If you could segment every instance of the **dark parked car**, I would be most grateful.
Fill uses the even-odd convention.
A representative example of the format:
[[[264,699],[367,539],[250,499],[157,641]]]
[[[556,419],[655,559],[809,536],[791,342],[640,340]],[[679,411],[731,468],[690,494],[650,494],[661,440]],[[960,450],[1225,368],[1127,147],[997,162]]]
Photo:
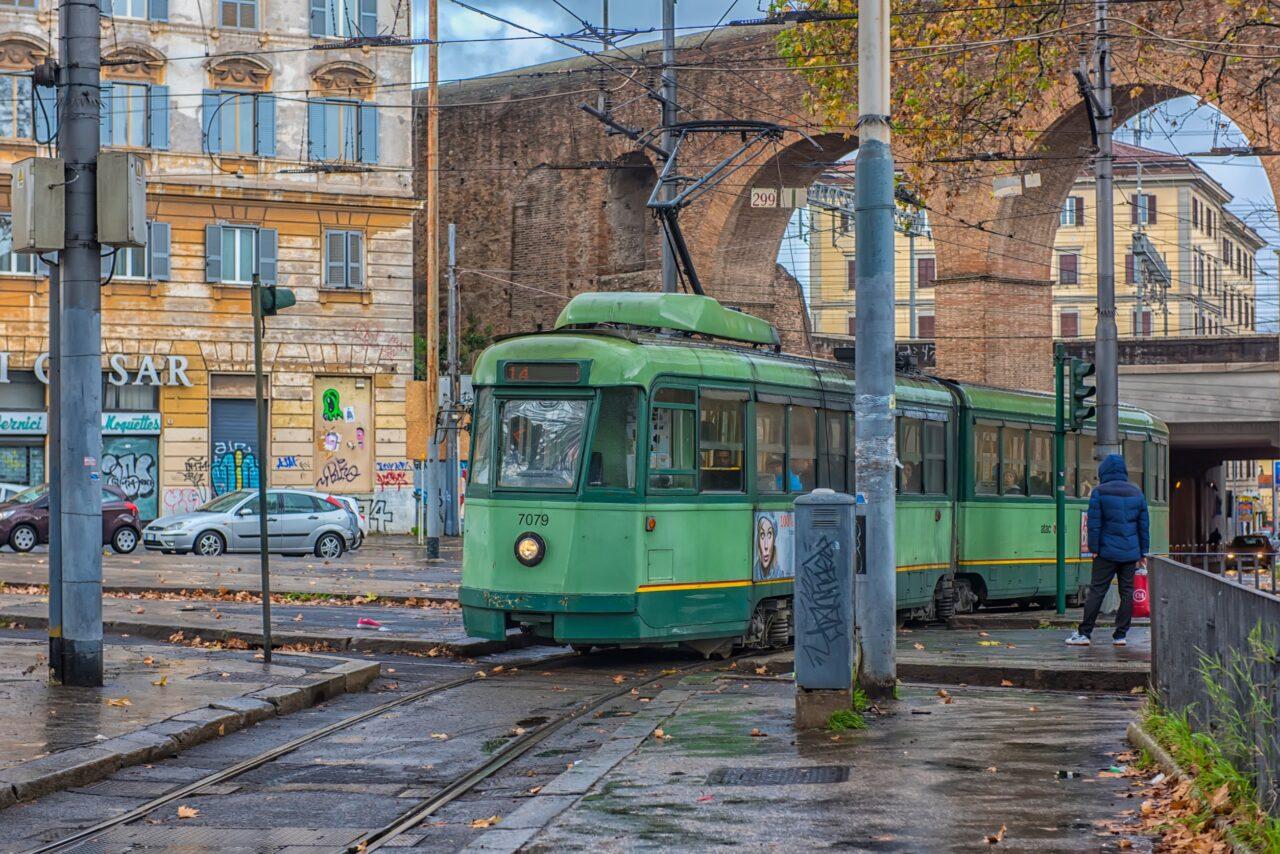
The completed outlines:
[[[0,504],[0,543],[7,544],[16,552],[29,552],[38,544],[49,543],[49,493],[47,484],[42,484],[21,492]],[[137,506],[116,486],[102,486],[102,508],[103,543],[110,545],[118,553],[131,553],[139,543],[140,529]]]
[[[1248,534],[1235,536],[1227,547],[1227,556],[1230,561],[1229,566],[1234,566],[1243,559],[1246,567],[1250,565],[1247,559],[1256,558],[1257,566],[1263,569],[1269,569],[1274,561],[1274,550],[1269,537],[1263,534]]]

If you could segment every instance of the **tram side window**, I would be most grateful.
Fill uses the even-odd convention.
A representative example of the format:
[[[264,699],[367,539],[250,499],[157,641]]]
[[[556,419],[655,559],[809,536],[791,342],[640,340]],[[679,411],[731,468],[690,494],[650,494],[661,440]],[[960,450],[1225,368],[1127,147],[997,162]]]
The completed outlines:
[[[1076,495],[1077,471],[1077,435],[1072,432],[1067,432],[1065,438],[1064,492],[1066,497]]]
[[[1078,461],[1079,459],[1078,497],[1084,498],[1089,496],[1098,482],[1097,471],[1097,463],[1094,457],[1095,436],[1081,432],[1079,436]]]
[[[1027,432],[1024,428],[1005,426],[1002,431],[1002,482],[1001,495],[1010,496],[1026,495],[1027,447]]]
[[[1053,434],[1047,430],[1033,429],[1031,433],[1031,445],[1029,491],[1032,496],[1052,497],[1053,479]]]
[[[898,455],[899,459],[898,478],[898,493],[903,494],[919,494],[923,492],[923,481],[922,426],[919,418],[899,417],[898,422]]]
[[[477,393],[472,411],[472,459],[467,483],[486,486],[490,484],[490,464],[492,425],[492,391],[488,388],[480,388]]]
[[[999,486],[999,427],[979,424],[974,427],[975,443],[975,458],[977,470],[975,480],[975,493],[981,495],[997,495]]]
[[[780,404],[758,402],[755,407],[756,449],[756,467],[757,489],[758,493],[782,493],[786,491],[783,478],[785,467],[785,407]]]
[[[587,486],[591,489],[634,489],[636,480],[637,409],[638,393],[636,389],[608,388],[601,391],[601,399],[588,467]]]
[[[1126,439],[1123,443],[1124,459],[1130,482],[1142,489],[1144,488],[1144,442],[1140,439]]]
[[[846,491],[847,448],[846,441],[846,413],[825,410],[821,412],[824,439],[818,476],[818,485],[840,492]]]
[[[694,404],[695,396],[691,389],[659,389],[655,394],[651,415],[649,443],[649,487],[657,489],[694,489],[697,469],[696,442],[697,411]]]
[[[789,441],[788,492],[807,492],[814,489],[817,459],[817,411],[811,407],[793,405],[788,407],[789,425],[788,437]]]
[[[701,490],[705,492],[744,492],[744,440],[745,394],[704,390],[701,395],[700,412],[701,429],[699,441]]]
[[[947,469],[946,460],[947,442],[946,423],[937,421],[924,421],[924,491],[931,494],[945,494],[947,490]]]

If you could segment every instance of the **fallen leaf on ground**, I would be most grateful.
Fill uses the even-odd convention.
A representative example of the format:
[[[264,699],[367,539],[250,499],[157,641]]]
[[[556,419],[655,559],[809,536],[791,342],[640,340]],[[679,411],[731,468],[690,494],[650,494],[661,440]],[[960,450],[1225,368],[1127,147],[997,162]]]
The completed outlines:
[[[753,728],[750,733],[751,737],[766,737],[767,733],[763,732],[758,728]]]
[[[476,678],[486,678],[487,676],[486,672],[482,670],[475,672]]]
[[[704,795],[697,798],[697,802],[701,803],[705,803],[710,802],[714,800],[714,795]]]
[[[543,786],[536,786],[529,789],[528,792],[531,795],[536,795],[542,790]]]
[[[500,817],[498,815],[494,815],[487,818],[483,818],[473,819],[470,826],[473,828],[488,828],[500,821]]]
[[[499,665],[492,668],[492,673],[500,673],[505,669],[503,665]]]
[[[1209,806],[1216,812],[1221,812],[1229,804],[1230,798],[1230,784],[1224,783],[1209,797]]]
[[[755,668],[755,674],[763,676],[768,674],[768,670],[767,666],[762,665]]]
[[[1002,644],[998,641],[988,640],[982,640],[978,641],[978,645],[991,647],[994,646],[999,646]]]
[[[993,773],[998,773],[998,766],[990,766],[986,768],[986,772]]]
[[[656,728],[653,733],[655,739],[662,740],[668,739],[671,737],[667,735],[666,736],[665,731],[661,728]]]
[[[181,819],[188,819],[198,817],[200,810],[197,808],[184,805],[177,806],[177,816]]]
[[[126,697],[124,698],[109,698],[105,701],[107,705],[115,707],[127,707],[132,705],[131,701]]]
[[[979,630],[978,635],[985,638],[990,636],[988,632],[984,631],[980,631]]]
[[[612,676],[612,681],[616,684],[621,684],[624,682],[624,678],[621,674]]]
[[[1013,687],[1014,683],[1010,680],[1006,679],[1002,679],[1000,682],[1000,687]]]
[[[1131,694],[1141,694],[1145,692],[1144,688],[1140,686],[1134,686],[1130,691]]]
[[[994,834],[986,836],[985,840],[987,844],[997,844],[1002,841],[1007,831],[1007,827],[1003,823],[999,830]]]
[[[1028,711],[1034,713],[1039,711],[1038,707],[1033,705],[1033,706],[1028,707]]]
[[[446,740],[450,737],[445,733],[431,733],[431,738],[438,740]]]
[[[160,680],[153,681],[150,683],[154,686],[161,687],[165,687],[167,684],[167,674],[161,676]]]
[[[925,650],[925,645],[921,643],[917,642],[912,645],[917,650]]]
[[[144,664],[149,666],[154,664],[154,659],[149,656],[143,659]]]
[[[302,613],[299,613],[295,616],[294,621],[297,622],[301,622],[305,619]]]

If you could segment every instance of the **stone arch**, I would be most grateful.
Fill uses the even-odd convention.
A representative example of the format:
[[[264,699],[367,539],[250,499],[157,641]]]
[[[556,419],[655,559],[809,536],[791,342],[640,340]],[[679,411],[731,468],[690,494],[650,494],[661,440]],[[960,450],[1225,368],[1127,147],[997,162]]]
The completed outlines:
[[[657,173],[653,164],[643,152],[631,152],[619,158],[610,169],[603,225],[606,230],[604,241],[607,250],[606,267],[615,276],[624,276],[653,268],[659,260],[651,255],[651,247],[660,240],[658,225],[647,204],[657,180]]]
[[[373,98],[377,80],[374,72],[362,64],[345,60],[337,60],[325,64],[311,72],[311,78],[317,90],[323,94],[358,98],[368,100]]]
[[[219,58],[211,61],[206,65],[211,84],[215,87],[267,89],[273,70],[269,64],[255,57],[241,55]]]
[[[103,55],[103,62],[111,64],[104,68],[104,73],[114,79],[137,79],[156,82],[161,80],[166,63],[166,58],[164,53],[149,45],[136,42],[122,43]]]
[[[48,43],[36,36],[21,32],[8,32],[0,35],[0,67],[4,68],[28,70],[44,61],[51,54]]]

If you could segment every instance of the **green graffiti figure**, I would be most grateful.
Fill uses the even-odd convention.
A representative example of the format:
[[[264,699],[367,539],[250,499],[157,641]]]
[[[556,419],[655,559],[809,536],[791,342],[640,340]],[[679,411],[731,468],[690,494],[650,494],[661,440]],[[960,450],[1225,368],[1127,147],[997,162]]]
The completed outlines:
[[[326,421],[340,421],[344,418],[341,409],[339,392],[336,389],[330,388],[324,391],[322,395],[322,418]]]

